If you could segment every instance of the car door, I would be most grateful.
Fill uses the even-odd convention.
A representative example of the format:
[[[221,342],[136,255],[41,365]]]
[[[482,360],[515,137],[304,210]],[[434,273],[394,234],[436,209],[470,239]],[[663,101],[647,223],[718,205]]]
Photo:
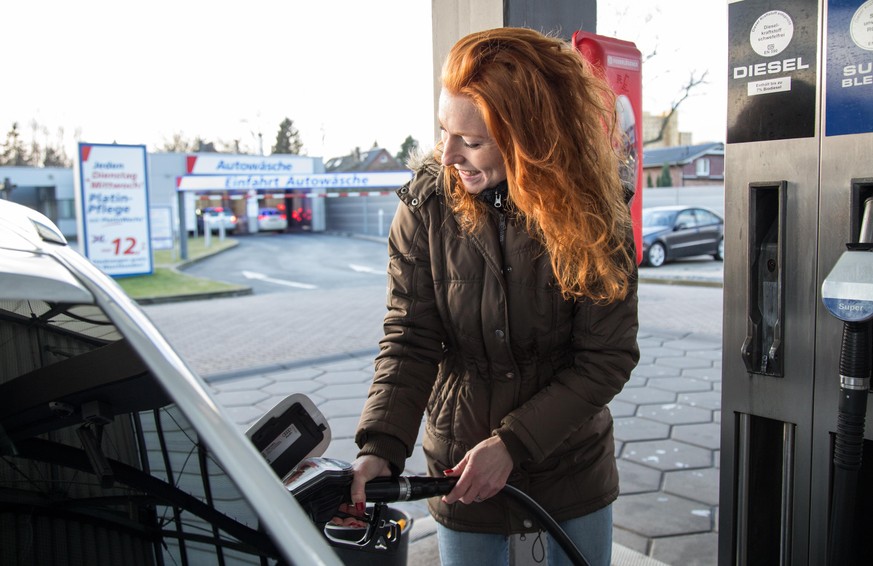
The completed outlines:
[[[700,254],[715,254],[718,249],[718,244],[723,234],[723,220],[715,214],[705,209],[697,209],[695,212],[698,224],[698,233],[700,240]]]
[[[676,258],[697,255],[704,252],[698,251],[700,248],[697,226],[697,220],[693,209],[687,209],[679,212],[676,216],[674,223],[672,232],[668,233],[664,238],[668,247],[668,257]]]

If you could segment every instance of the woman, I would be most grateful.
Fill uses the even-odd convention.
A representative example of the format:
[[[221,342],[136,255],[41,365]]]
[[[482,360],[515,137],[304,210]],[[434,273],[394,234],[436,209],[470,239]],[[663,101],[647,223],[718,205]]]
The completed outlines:
[[[433,158],[416,166],[413,180],[398,191],[402,201],[391,227],[388,306],[374,380],[359,424],[352,499],[360,510],[365,500],[364,483],[374,477],[400,472],[413,449],[422,415],[427,412],[424,448],[430,473],[460,478],[451,493],[428,503],[437,523],[442,564],[508,564],[508,534],[537,531],[530,513],[498,494],[507,482],[527,493],[562,525],[591,564],[609,565],[612,527],[611,504],[619,494],[611,416],[606,405],[621,389],[638,360],[636,274],[629,213],[619,178],[618,141],[613,138],[615,101],[608,87],[568,44],[526,29],[503,28],[471,34],[454,45],[443,68],[439,112],[442,134]],[[564,557],[554,545],[549,559]]]

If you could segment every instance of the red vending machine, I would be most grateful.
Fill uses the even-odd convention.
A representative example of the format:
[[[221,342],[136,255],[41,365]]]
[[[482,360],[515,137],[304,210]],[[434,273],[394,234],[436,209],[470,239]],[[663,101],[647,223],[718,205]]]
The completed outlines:
[[[642,135],[642,61],[640,51],[630,42],[578,30],[573,36],[572,41],[577,50],[603,74],[616,95],[616,107],[620,128],[625,134],[625,148],[626,162],[621,173],[626,187],[635,193],[630,203],[638,265],[642,260],[642,204],[643,200],[642,169],[643,142]]]

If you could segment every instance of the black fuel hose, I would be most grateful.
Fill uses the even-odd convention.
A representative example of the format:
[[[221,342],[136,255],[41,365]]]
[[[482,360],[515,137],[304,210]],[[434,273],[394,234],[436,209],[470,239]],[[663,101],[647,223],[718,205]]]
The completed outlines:
[[[535,501],[522,491],[510,485],[505,485],[501,492],[516,500],[534,514],[540,523],[556,540],[575,566],[588,566],[590,565],[566,533],[554,519]]]
[[[847,297],[831,292],[830,300],[838,299],[836,309],[826,301],[825,305],[832,314],[844,322],[840,350],[839,369],[840,385],[836,434],[834,439],[831,502],[829,529],[828,564],[835,566],[856,564],[864,534],[859,529],[858,505],[867,403],[871,379],[873,335],[870,324],[870,314],[864,309],[848,314],[840,311],[843,298],[850,304],[856,301],[863,303],[868,302],[868,297],[853,288],[850,293],[847,286]],[[871,253],[873,249],[873,197],[865,199],[858,242],[847,244],[848,251],[855,254]],[[835,278],[844,284],[866,282],[866,270],[849,266]],[[836,266],[826,279],[825,285],[837,269]]]
[[[855,323],[845,322],[840,351],[840,375],[841,381],[837,430],[834,443],[833,468],[832,506],[829,530],[829,565],[847,565],[856,563],[855,553],[859,537],[856,510],[862,458],[867,400],[870,384],[871,360],[871,335],[869,322]]]
[[[399,476],[391,478],[384,477],[372,480],[365,485],[367,501],[375,503],[387,503],[418,500],[448,494],[457,482],[458,477],[438,478],[415,476]],[[575,566],[590,566],[587,561],[563,529],[538,503],[522,491],[507,484],[501,491],[531,512],[540,524],[558,543]]]

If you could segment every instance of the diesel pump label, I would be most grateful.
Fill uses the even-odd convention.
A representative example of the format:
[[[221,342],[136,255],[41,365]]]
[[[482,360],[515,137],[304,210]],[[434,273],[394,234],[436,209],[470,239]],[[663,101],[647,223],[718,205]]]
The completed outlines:
[[[827,32],[826,99],[825,103],[826,123],[825,136],[865,133],[873,132],[873,0],[828,0]]]
[[[817,28],[817,0],[789,0],[782,2],[759,0],[747,0],[729,4],[728,132],[727,143],[735,143],[810,137],[815,136],[816,104]]]

